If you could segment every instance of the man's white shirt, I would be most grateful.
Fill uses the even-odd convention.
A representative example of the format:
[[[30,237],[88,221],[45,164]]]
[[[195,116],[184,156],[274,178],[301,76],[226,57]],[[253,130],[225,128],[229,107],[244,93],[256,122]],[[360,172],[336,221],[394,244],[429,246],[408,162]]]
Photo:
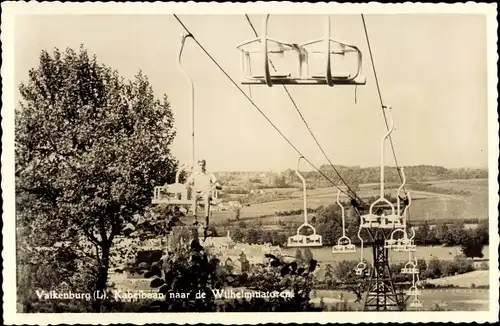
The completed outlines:
[[[212,190],[212,185],[214,185],[217,181],[215,175],[211,173],[196,172],[189,178],[188,183],[191,184],[192,182],[194,190],[198,191],[199,192],[208,192]]]

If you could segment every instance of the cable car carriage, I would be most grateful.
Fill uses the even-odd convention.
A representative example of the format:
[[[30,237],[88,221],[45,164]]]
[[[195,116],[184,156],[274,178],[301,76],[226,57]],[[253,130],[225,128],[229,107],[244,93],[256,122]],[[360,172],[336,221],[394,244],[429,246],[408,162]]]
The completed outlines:
[[[417,251],[416,250],[416,244],[414,243],[415,231],[413,227],[411,228],[412,232],[412,237],[411,237],[407,239],[406,240],[404,244],[405,244],[405,248],[404,251],[413,252]]]
[[[175,179],[175,183],[171,184],[167,184],[163,186],[156,186],[154,189],[154,193],[152,203],[153,204],[192,205],[192,201],[188,197],[188,189],[185,184],[179,182],[180,173],[185,170],[186,166],[182,165],[177,171]]]
[[[418,298],[415,298],[409,305],[410,307],[415,308],[419,308],[423,307],[423,305]]]
[[[394,125],[391,112],[389,107],[390,125],[389,130],[383,135],[381,143],[381,155],[380,178],[380,197],[371,204],[369,209],[369,213],[361,216],[361,227],[366,228],[399,228],[403,226],[403,217],[399,212],[400,205],[399,198],[398,201],[398,211],[396,211],[395,207],[389,200],[385,198],[384,185],[384,163],[385,141],[387,139],[394,129]],[[405,183],[405,178],[398,190],[398,199],[399,197],[399,193]],[[382,214],[375,214],[374,212],[376,206],[381,213]],[[386,216],[387,209],[389,212]]]
[[[350,239],[346,236],[344,235],[338,239],[338,241],[337,245],[333,246],[332,249],[332,253],[352,253],[356,252],[356,250],[355,245],[351,243]]]
[[[303,186],[303,198],[304,206],[303,210],[304,216],[304,223],[297,228],[297,234],[288,238],[288,247],[322,247],[322,236],[317,234],[315,228],[308,222],[307,207],[307,199],[306,184],[305,180],[302,175],[298,171],[298,167],[302,156],[298,160],[297,166],[295,171],[297,176],[301,179]],[[299,232],[304,228],[308,228],[312,230],[312,234],[308,235],[303,235]]]
[[[420,291],[418,289],[416,285],[412,285],[406,293],[407,295],[412,296],[416,296],[420,295]]]
[[[332,247],[332,253],[351,253],[356,252],[356,249],[354,244],[352,244],[350,239],[346,236],[345,231],[345,211],[343,206],[340,202],[339,197],[340,199],[340,189],[337,194],[337,203],[340,207],[341,209],[342,221],[342,230],[343,234],[338,240],[336,245]]]
[[[192,166],[182,165],[178,170],[175,177],[175,182],[171,184],[166,184],[162,186],[156,186],[153,193],[152,204],[158,205],[175,206],[179,206],[186,209],[186,212],[190,210],[195,218],[195,223],[197,223],[197,210],[198,206],[202,206],[206,203],[198,200],[197,196],[187,184],[180,183],[180,174],[184,171],[191,173],[195,173],[194,168],[195,161],[194,134],[194,115],[195,111],[194,100],[194,85],[192,80],[183,68],[181,61],[183,51],[186,39],[193,36],[190,34],[182,34],[181,39],[181,44],[178,56],[178,64],[190,85],[190,95],[191,133],[191,158]],[[208,210],[208,214],[205,227],[205,237],[206,239],[209,220],[212,212],[211,206],[217,205],[220,202],[218,192],[221,188],[218,186],[212,188],[209,195]]]
[[[360,240],[360,261],[355,268],[355,274],[362,277],[370,275],[370,271],[366,262],[363,257],[364,251],[364,241],[361,236],[361,234],[362,228],[360,227],[358,231],[358,237]]]
[[[419,270],[417,266],[417,261],[415,257],[414,261],[408,261],[405,265],[401,270],[401,273],[404,274],[419,274]]]
[[[413,238],[415,234],[414,230],[412,227],[413,235],[412,239],[407,237],[407,232],[403,229],[400,228],[393,231],[389,239],[385,240],[384,248],[391,249],[397,252],[416,252],[416,246],[413,241]],[[396,239],[394,237],[394,235],[399,232],[403,233],[403,237]]]
[[[198,206],[202,205],[192,193],[190,193],[188,186],[179,182],[180,173],[186,170],[186,166],[182,165],[177,171],[175,179],[175,183],[155,187],[152,202],[152,204],[169,206],[172,205],[184,207],[188,210],[191,210],[192,214],[196,215]],[[217,205],[219,201],[218,195],[219,187],[212,189],[210,205]]]
[[[407,242],[407,235],[405,230],[400,228],[399,228],[397,229],[396,229],[391,233],[390,238],[385,240],[385,244],[384,247],[388,249],[391,249],[395,251],[405,251],[404,249],[406,248]],[[403,233],[403,237],[395,239],[394,236],[397,233]]]
[[[358,264],[355,269],[355,274],[358,276],[368,276],[370,275],[370,271],[368,267],[368,266],[365,261],[359,263]]]
[[[288,247],[322,247],[322,236],[317,234],[315,228],[311,225],[307,223],[303,223],[297,230],[297,234],[288,238]],[[309,227],[314,233],[310,235],[304,235],[300,234],[300,230],[305,227]]]
[[[397,194],[397,209],[393,209],[391,214],[381,217],[381,221],[380,228],[386,228],[393,229],[403,227],[405,218],[404,214],[401,214],[401,206],[400,193],[404,186],[406,182],[406,180],[403,168],[400,168],[401,173],[403,178],[402,183],[398,189]],[[392,202],[390,207],[393,208]],[[405,209],[406,212],[406,206]]]
[[[360,50],[355,46],[332,39],[330,34],[331,26],[330,16],[325,17],[325,33],[324,38],[299,44],[281,41],[268,37],[268,27],[269,13],[263,18],[262,27],[262,31],[260,37],[244,42],[237,46],[237,49],[241,51],[242,67],[245,75],[245,79],[241,84],[250,85],[266,85],[271,87],[275,84],[288,85],[292,84],[313,85],[326,85],[330,86],[339,85],[366,85],[366,77],[361,76],[362,60],[362,55]],[[297,64],[295,73],[287,71],[278,71],[273,64],[276,71],[274,73],[270,71],[270,55],[274,56],[278,53],[283,59],[286,54],[291,54],[295,59]],[[352,72],[341,72],[338,68],[332,69],[332,55],[341,57],[352,56],[354,53],[356,64]],[[309,74],[310,54],[322,54],[324,69],[320,74]],[[263,71],[258,72],[252,71],[252,60],[255,60],[255,54],[260,54],[260,60],[263,61],[260,66]],[[308,48],[317,44],[323,45],[323,49],[317,50],[308,50]]]

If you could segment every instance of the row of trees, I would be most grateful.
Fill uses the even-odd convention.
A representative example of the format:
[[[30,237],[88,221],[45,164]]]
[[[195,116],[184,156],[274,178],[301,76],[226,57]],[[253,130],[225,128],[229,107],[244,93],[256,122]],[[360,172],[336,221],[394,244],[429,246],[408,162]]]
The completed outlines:
[[[270,243],[273,245],[284,245],[287,241],[287,237],[285,232],[279,232],[276,230],[264,230],[262,223],[254,223],[248,224],[242,221],[240,221],[237,227],[231,229],[230,235],[232,240],[236,242],[254,244],[261,244]]]
[[[456,255],[453,260],[441,260],[437,258],[433,258],[427,261],[423,259],[418,259],[419,279],[425,284],[426,280],[434,279],[466,273],[473,271],[474,269],[472,262],[463,255]],[[358,292],[362,281],[352,273],[359,261],[340,261],[333,264],[326,265],[324,275],[320,282],[324,282],[329,289],[346,288],[351,291]],[[410,276],[401,274],[401,268],[405,266],[405,261],[390,265],[391,273],[396,283],[403,283],[408,281]],[[487,264],[481,268],[487,269]]]
[[[415,166],[404,166],[407,183],[414,183],[415,187],[425,187],[428,191],[428,186],[420,186],[416,183],[440,180],[466,179],[487,178],[488,174],[487,169],[449,169],[439,166],[421,165]],[[364,168],[358,167],[336,166],[337,170],[342,177],[355,192],[360,184],[378,183],[380,179],[380,167],[368,167]],[[293,187],[300,187],[300,182],[295,174],[295,170],[288,169],[280,173],[275,173],[274,177],[270,178],[265,187],[286,188]],[[312,187],[330,187],[331,183],[325,179],[323,175],[316,171],[301,171],[308,185]],[[385,169],[385,181],[398,186],[401,182],[399,174],[396,168],[387,166]],[[342,183],[337,174],[329,165],[324,165],[319,168],[323,174],[327,175],[330,180]],[[253,184],[258,185],[262,188],[265,186],[261,180],[256,176],[248,180]],[[234,181],[238,180],[238,173],[232,178],[230,172],[226,172],[223,180],[230,180]],[[418,190],[425,190],[419,188]]]
[[[19,89],[22,100],[16,111],[15,138],[17,224],[23,231],[21,241],[26,241],[29,248],[40,247],[57,248],[56,243],[63,243],[70,248],[74,248],[74,254],[82,258],[78,269],[93,276],[87,279],[76,280],[73,286],[80,286],[82,282],[91,282],[91,291],[102,291],[106,288],[113,241],[135,214],[141,212],[150,202],[153,187],[173,180],[178,162],[171,156],[170,147],[175,135],[174,120],[167,97],[156,99],[147,77],[140,73],[131,81],[126,81],[114,70],[100,63],[82,47],[78,52],[68,48],[64,53],[55,48],[53,54],[42,50],[38,68],[30,70],[27,83],[22,83]],[[46,257],[40,253],[34,256],[26,254],[27,264],[36,266],[36,261]],[[93,302],[93,311],[100,311],[102,302],[98,300]],[[51,269],[62,269],[57,261],[49,261],[55,264]],[[30,277],[22,274],[21,282]]]
[[[476,228],[466,228],[463,221],[456,220],[451,224],[438,223],[431,226],[427,221],[415,228],[415,235],[414,239],[416,244],[424,246],[433,245],[456,246],[460,246],[464,254],[468,257],[483,257],[482,251],[485,245],[488,245],[489,241],[488,221],[481,221]],[[231,236],[234,241],[255,244],[271,243],[282,246],[286,244],[288,237],[295,233],[299,223],[283,223],[284,218],[279,222],[280,230],[265,230],[261,221],[254,222],[248,225],[240,220],[239,225],[231,230]],[[335,245],[337,241],[342,235],[342,223],[340,210],[337,205],[331,205],[329,206],[321,206],[314,210],[307,210],[311,213],[313,212],[316,214],[311,218],[311,222],[315,227],[318,234],[322,235],[324,245]],[[359,227],[359,218],[354,210],[351,209],[346,211],[346,234],[355,245],[360,243],[357,234]],[[290,211],[297,214],[303,211]],[[411,231],[409,236],[412,236]]]

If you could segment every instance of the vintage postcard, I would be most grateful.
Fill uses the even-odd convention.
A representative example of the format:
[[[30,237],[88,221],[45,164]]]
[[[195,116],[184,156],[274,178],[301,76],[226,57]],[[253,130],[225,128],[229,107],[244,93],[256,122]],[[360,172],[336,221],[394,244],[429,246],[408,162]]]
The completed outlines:
[[[256,3],[2,3],[1,27],[2,55],[2,91],[3,307],[5,324],[216,323],[222,324],[368,322],[495,322],[499,316],[498,219],[497,4],[326,4],[262,2]]]

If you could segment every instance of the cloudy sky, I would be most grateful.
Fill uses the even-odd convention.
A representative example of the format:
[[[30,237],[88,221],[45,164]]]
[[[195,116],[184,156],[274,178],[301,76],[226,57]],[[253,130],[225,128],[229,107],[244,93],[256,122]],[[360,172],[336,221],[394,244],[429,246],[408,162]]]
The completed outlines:
[[[405,15],[365,15],[380,86],[385,104],[392,106],[395,125],[393,140],[400,165],[428,164],[449,167],[487,167],[487,95],[486,18],[480,15],[409,14]],[[182,162],[189,163],[189,87],[177,63],[182,28],[172,15],[100,15],[46,16],[19,16],[15,23],[15,80],[17,85],[27,79],[29,69],[37,66],[40,50],[78,48],[81,43],[103,63],[116,69],[126,78],[132,78],[140,69],[149,77],[157,97],[167,94],[175,116],[178,134],[173,151]],[[192,40],[187,40],[182,63],[195,82],[196,124],[196,158],[206,158],[210,170],[282,170],[295,165],[298,155],[210,60]],[[368,166],[380,165],[380,140],[385,127],[360,14],[331,16],[332,37],[358,46],[364,54],[363,73],[367,78],[367,85],[358,87],[356,105],[353,87],[289,86],[290,92],[319,141],[334,164]],[[237,82],[243,80],[237,44],[255,37],[244,15],[178,15],[199,41]],[[251,98],[301,152],[317,166],[325,164],[326,160],[310,135],[282,87],[252,86]],[[268,35],[295,43],[323,37],[323,20],[321,16],[270,15]],[[262,15],[250,15],[251,20],[260,34]],[[388,149],[385,162],[389,165],[395,164]],[[248,93],[249,86],[240,86]]]

